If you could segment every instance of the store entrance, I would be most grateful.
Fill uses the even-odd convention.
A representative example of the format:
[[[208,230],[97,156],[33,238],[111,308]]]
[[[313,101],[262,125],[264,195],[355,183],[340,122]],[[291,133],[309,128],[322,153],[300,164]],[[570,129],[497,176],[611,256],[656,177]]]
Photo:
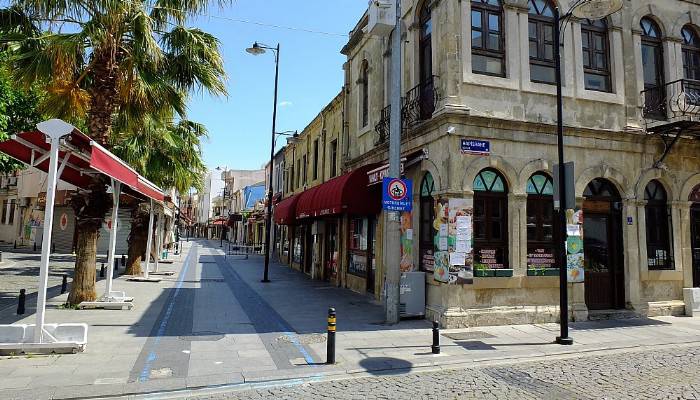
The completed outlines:
[[[371,217],[368,219],[367,246],[367,260],[368,264],[367,271],[366,288],[367,292],[371,293],[375,293],[376,265],[375,257],[376,239],[376,219]]]
[[[338,248],[338,230],[336,222],[328,222],[326,225],[325,252],[324,260],[325,260],[323,275],[323,280],[328,282],[336,278],[337,270]]]
[[[693,287],[700,287],[700,203],[695,203],[691,209],[691,246],[693,270]]]

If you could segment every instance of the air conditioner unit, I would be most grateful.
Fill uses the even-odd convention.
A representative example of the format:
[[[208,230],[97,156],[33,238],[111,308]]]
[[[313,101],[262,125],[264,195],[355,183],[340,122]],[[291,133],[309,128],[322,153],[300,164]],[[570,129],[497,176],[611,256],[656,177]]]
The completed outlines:
[[[388,36],[395,27],[396,19],[396,9],[394,1],[390,0],[370,0],[369,4],[368,17],[367,31],[370,35],[379,36]]]

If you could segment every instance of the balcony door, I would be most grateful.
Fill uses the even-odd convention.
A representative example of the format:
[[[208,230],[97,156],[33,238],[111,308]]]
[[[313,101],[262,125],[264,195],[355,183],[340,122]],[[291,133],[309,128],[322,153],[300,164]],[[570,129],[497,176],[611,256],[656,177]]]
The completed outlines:
[[[666,118],[665,88],[663,62],[663,50],[661,38],[661,31],[656,23],[651,18],[643,18],[640,22],[642,33],[641,49],[644,83],[644,102],[645,114],[655,119],[662,120]]]
[[[420,21],[419,56],[419,85],[420,89],[419,96],[419,101],[420,107],[419,113],[420,120],[430,119],[435,109],[434,98],[433,65],[432,67],[432,28],[431,9],[427,1],[425,1],[419,15]]]

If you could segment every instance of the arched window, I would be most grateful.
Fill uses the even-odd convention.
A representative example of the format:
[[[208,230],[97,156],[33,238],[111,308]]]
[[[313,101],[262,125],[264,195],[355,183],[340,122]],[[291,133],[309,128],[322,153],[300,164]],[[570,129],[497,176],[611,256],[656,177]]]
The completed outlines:
[[[603,20],[584,20],[581,24],[582,47],[585,89],[607,92],[611,92],[610,55],[607,23]]]
[[[420,240],[419,244],[420,250],[420,269],[424,271],[433,271],[434,265],[434,239],[436,231],[433,225],[435,218],[435,207],[433,195],[435,188],[433,177],[428,171],[423,178],[420,188]]]
[[[697,31],[694,27],[687,25],[682,28],[683,43],[682,48],[684,76],[687,79],[696,80],[700,80],[700,40],[698,37]]]
[[[503,9],[500,0],[472,0],[471,4],[472,60],[472,71],[475,73],[505,77],[505,39],[503,17]]]
[[[696,203],[700,203],[700,184],[694,188],[689,197],[689,201],[692,202]]]
[[[645,113],[657,119],[664,119],[666,114],[665,110],[664,89],[665,81],[664,77],[662,35],[659,27],[650,17],[643,17],[640,22],[640,26],[642,30],[641,43],[642,62],[644,82],[644,95]]]
[[[368,82],[369,76],[369,66],[367,60],[363,60],[360,71],[361,99],[361,117],[362,127],[366,127],[369,122],[369,86]]]
[[[541,172],[537,172],[530,177],[526,185],[527,199],[527,263],[528,269],[551,268],[557,268],[558,251],[555,243],[561,243],[554,238],[560,236],[555,228],[555,223],[553,197],[553,181],[551,177]]]
[[[530,68],[531,81],[536,82],[551,84],[555,83],[554,37],[555,11],[554,5],[549,0],[528,0],[529,9],[528,22]]]
[[[474,212],[473,229],[475,254],[474,255],[475,267],[484,267],[493,269],[508,268],[507,238],[508,234],[507,223],[508,219],[507,212],[507,184],[502,175],[496,170],[489,168],[483,170],[478,174],[473,183],[474,197]]]
[[[656,180],[651,180],[645,188],[645,194],[644,198],[647,203],[645,207],[646,229],[647,255],[649,269],[666,269],[673,268],[670,241],[670,225],[669,221],[670,217],[667,202],[667,195],[665,190],[661,184]]]

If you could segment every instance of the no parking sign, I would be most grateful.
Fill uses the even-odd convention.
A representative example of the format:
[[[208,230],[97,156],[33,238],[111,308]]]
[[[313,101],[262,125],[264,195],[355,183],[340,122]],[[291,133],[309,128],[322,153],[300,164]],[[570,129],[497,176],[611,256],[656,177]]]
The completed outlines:
[[[383,181],[383,192],[382,199],[383,209],[389,211],[412,211],[412,183],[410,179],[384,178]]]

